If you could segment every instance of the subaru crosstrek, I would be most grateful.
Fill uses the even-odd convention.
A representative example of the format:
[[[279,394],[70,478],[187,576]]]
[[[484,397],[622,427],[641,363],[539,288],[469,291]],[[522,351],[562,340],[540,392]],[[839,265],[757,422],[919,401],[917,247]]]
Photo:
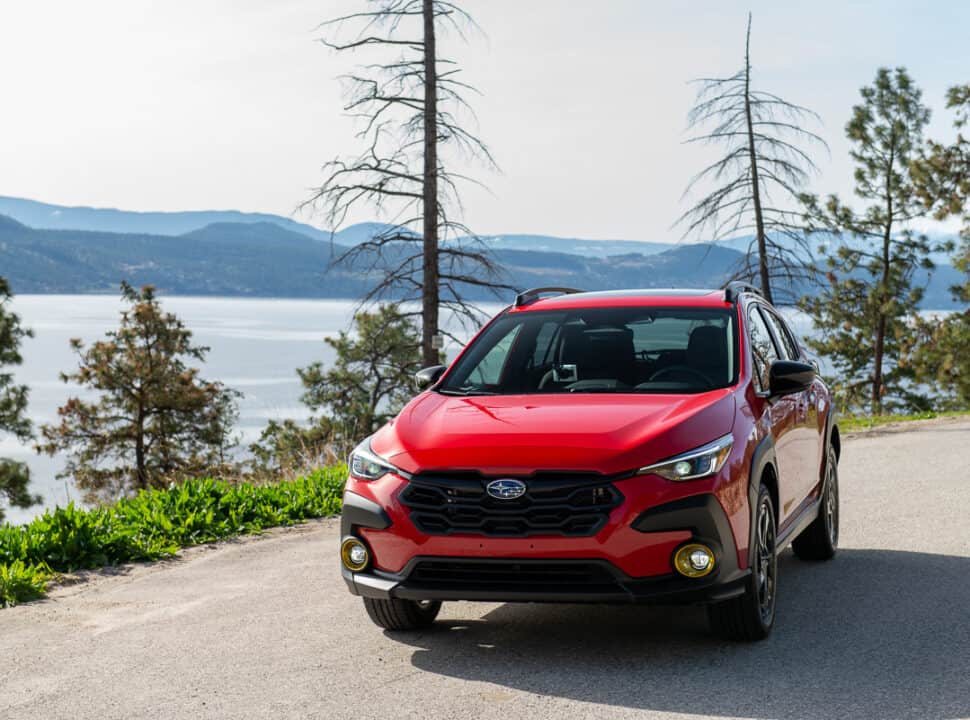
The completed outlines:
[[[834,555],[838,538],[839,504],[837,469],[841,445],[829,391],[783,317],[750,286],[734,282],[723,290],[579,292],[558,287],[525,292],[481,329],[450,366],[427,368],[418,375],[425,388],[393,419],[353,451],[344,499],[340,550],[343,578],[376,624],[393,631],[430,626],[444,601],[705,603],[712,629],[734,640],[765,638],[774,623],[778,583],[776,557],[789,543],[803,560],[826,560]]]

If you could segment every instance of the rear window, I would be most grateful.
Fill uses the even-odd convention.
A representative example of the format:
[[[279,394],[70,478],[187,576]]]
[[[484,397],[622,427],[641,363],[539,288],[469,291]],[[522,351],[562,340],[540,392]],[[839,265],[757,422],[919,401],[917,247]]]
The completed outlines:
[[[737,343],[734,314],[729,308],[637,308],[599,308],[509,313],[495,320],[462,356],[437,391],[452,394],[512,394],[585,392],[642,393],[696,393],[733,385],[737,380]]]

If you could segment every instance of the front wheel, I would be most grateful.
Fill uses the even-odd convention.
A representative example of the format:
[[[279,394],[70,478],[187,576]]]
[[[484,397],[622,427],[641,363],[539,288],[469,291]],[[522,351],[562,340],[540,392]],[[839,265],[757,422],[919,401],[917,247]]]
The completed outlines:
[[[424,629],[432,625],[441,609],[441,602],[433,601],[425,601],[421,602],[398,599],[379,599],[364,597],[363,602],[368,615],[375,624],[387,630],[404,631]]]
[[[809,561],[821,561],[831,559],[835,554],[837,548],[839,531],[839,495],[837,459],[834,449],[830,447],[827,454],[824,483],[818,516],[792,543],[793,551],[799,559]]]
[[[744,595],[707,606],[710,626],[716,633],[727,639],[748,642],[760,640],[768,636],[773,626],[775,610],[777,568],[776,546],[777,528],[775,511],[767,486],[760,485],[755,520],[750,541],[754,546],[755,550],[751,573],[746,582]]]

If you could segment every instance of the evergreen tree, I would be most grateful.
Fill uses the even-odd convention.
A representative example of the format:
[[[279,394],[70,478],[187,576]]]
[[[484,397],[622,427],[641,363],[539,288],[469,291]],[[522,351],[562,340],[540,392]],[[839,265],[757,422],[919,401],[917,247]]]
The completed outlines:
[[[137,291],[123,283],[122,298],[129,307],[121,313],[119,330],[108,332],[105,339],[86,348],[79,339],[70,342],[80,361],[77,372],[61,374],[61,379],[99,394],[94,402],[72,396],[58,411],[59,423],[41,426],[43,441],[37,449],[48,454],[67,453],[67,466],[58,477],[72,477],[90,500],[116,497],[132,491],[160,486],[195,475],[217,473],[227,462],[227,452],[232,444],[230,434],[237,415],[237,393],[216,382],[203,381],[187,362],[203,362],[208,348],[192,344],[192,334],[177,316],[163,311],[151,285]]]
[[[970,138],[964,137],[963,132],[970,122],[970,84],[951,87],[947,94],[947,107],[956,111],[954,123],[958,134],[951,144],[929,141],[926,152],[914,163],[913,170],[920,198],[939,220],[959,215],[963,222],[960,234],[960,241],[953,258],[953,266],[964,274],[963,282],[951,288],[955,301],[970,304]],[[933,387],[941,394],[944,407],[960,409],[970,408],[970,308],[938,318],[921,318],[917,325],[918,334],[910,357],[917,380]]]
[[[414,375],[422,366],[421,341],[413,322],[394,305],[382,305],[372,313],[359,313],[355,318],[355,336],[341,331],[336,338],[326,338],[325,342],[336,351],[335,365],[325,370],[320,362],[297,371],[304,386],[303,402],[314,411],[325,411],[337,429],[348,437],[363,438],[377,429],[398,412],[415,394]]]
[[[888,409],[926,407],[927,401],[911,390],[912,370],[900,361],[924,289],[913,285],[913,276],[918,267],[932,268],[928,238],[913,233],[907,223],[927,213],[918,199],[910,167],[923,142],[923,130],[931,114],[921,101],[921,93],[904,69],[879,69],[872,85],[861,89],[862,102],[855,107],[845,130],[852,145],[856,196],[866,203],[860,211],[833,195],[821,201],[817,196],[803,196],[810,230],[829,233],[836,239],[826,249],[828,283],[817,296],[803,299],[802,306],[812,317],[819,334],[807,342],[818,352],[830,358],[840,379],[836,386],[844,405],[853,410],[867,409],[877,415]]]
[[[31,423],[26,415],[29,388],[14,383],[13,375],[8,366],[21,365],[20,344],[23,339],[31,336],[31,332],[21,326],[19,317],[8,309],[12,296],[7,280],[0,276],[0,432],[11,433],[24,443],[32,437]],[[17,507],[26,508],[42,500],[28,491],[29,471],[25,464],[0,457],[0,523],[4,518],[4,503]]]

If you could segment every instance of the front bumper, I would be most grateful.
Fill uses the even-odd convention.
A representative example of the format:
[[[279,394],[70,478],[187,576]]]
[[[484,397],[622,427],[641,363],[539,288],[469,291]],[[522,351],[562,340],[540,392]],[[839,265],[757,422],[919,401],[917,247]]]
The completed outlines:
[[[397,569],[378,566],[356,573],[343,568],[343,577],[351,593],[367,597],[449,601],[456,600],[506,602],[630,603],[635,602],[666,604],[715,602],[740,595],[750,571],[740,567],[731,525],[716,495],[707,492],[676,499],[627,516],[591,538],[515,538],[489,539],[473,536],[425,537],[409,539],[418,549]],[[406,517],[397,517],[372,500],[347,492],[341,535],[361,537],[375,550],[378,563],[384,549],[392,550],[415,530]],[[672,571],[671,558],[675,549],[688,542],[700,542],[715,550],[715,571],[703,578],[686,578]],[[636,558],[636,565],[660,569],[645,577],[624,572],[623,563]]]
[[[578,582],[570,586],[560,583],[544,583],[550,561],[527,559],[509,559],[425,558],[417,557],[409,565],[407,572],[397,575],[374,571],[355,574],[344,568],[343,577],[353,595],[376,598],[393,598],[417,601],[553,602],[572,603],[634,603],[679,604],[716,602],[741,595],[750,570],[740,570],[700,579],[690,579],[675,574],[654,578],[640,579],[627,577],[606,560],[560,560],[552,562],[562,568],[564,574],[581,575],[591,568],[599,569],[595,582]],[[430,581],[410,577],[412,571],[426,564],[451,565],[462,579]],[[471,581],[467,579],[471,568],[481,569],[481,580]],[[500,575],[501,579],[487,579],[489,575]]]

